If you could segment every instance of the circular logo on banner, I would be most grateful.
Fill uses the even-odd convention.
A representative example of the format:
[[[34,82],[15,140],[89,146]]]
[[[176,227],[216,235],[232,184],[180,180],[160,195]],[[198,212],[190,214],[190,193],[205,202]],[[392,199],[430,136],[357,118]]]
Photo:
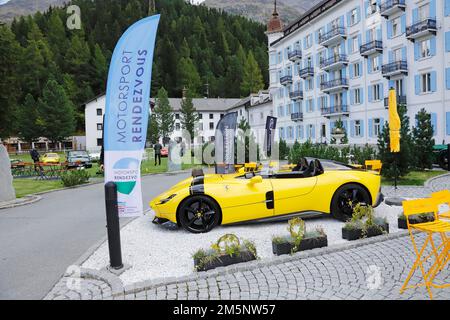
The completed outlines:
[[[114,180],[117,186],[118,192],[124,194],[129,195],[133,190],[136,185],[136,182],[138,178],[139,172],[139,167],[140,163],[138,159],[132,158],[122,158],[114,164],[113,168]]]

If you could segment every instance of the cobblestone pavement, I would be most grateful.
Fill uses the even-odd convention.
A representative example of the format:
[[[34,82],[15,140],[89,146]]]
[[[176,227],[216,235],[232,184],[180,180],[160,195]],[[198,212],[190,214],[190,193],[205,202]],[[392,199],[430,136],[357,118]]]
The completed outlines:
[[[384,195],[390,197],[394,196],[398,196],[406,198],[418,198],[427,197],[433,192],[439,191],[441,190],[450,189],[450,174],[443,174],[442,176],[438,176],[427,181],[426,186],[399,186],[396,192],[393,186],[383,186],[382,191]]]
[[[428,187],[433,191],[446,190],[444,189],[450,190],[450,173],[448,174],[442,175],[428,181]]]
[[[66,282],[72,278],[63,278],[45,299],[169,299],[187,300],[208,299],[214,300],[239,299],[261,300],[270,299],[430,299],[425,288],[410,289],[400,296],[399,290],[414,261],[411,242],[408,236],[369,244],[354,248],[308,257],[264,265],[263,263],[247,270],[239,271],[225,269],[206,277],[196,278],[194,275],[191,279],[166,285],[152,286],[142,290],[133,290],[111,297],[111,289],[106,283],[95,280],[82,280],[79,292],[68,289]],[[433,289],[434,299],[450,299],[450,289]],[[450,282],[450,270],[447,266],[436,279],[437,283]],[[416,271],[411,283],[417,283],[421,279]],[[70,287],[74,287],[73,278]]]

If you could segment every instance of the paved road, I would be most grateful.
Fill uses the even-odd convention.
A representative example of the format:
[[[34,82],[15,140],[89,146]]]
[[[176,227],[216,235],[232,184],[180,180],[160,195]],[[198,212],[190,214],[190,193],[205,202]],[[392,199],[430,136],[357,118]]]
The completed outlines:
[[[40,299],[44,297],[64,273],[67,267],[73,263],[94,244],[100,240],[106,235],[104,201],[102,183],[80,188],[49,193],[44,195],[42,200],[34,204],[10,209],[0,210],[0,299]],[[188,175],[188,173],[173,175],[160,175],[143,177],[143,196],[146,208],[148,202],[151,198]]]

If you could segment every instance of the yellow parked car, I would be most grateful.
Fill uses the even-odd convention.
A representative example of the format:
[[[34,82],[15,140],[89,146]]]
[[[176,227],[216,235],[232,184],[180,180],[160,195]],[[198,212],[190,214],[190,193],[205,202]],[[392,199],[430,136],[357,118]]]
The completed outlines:
[[[60,156],[56,153],[47,153],[42,157],[41,162],[42,162],[46,164],[56,164],[60,163]]]
[[[383,200],[380,175],[373,171],[366,171],[333,161],[313,159],[302,159],[301,163],[290,171],[285,170],[274,172],[270,167],[256,172],[238,172],[234,174],[210,174],[204,175],[202,171],[193,170],[193,176],[180,182],[150,202],[150,206],[155,212],[154,223],[159,224],[169,221],[176,223],[188,231],[194,233],[200,233],[207,232],[219,225],[231,224],[249,221],[282,220],[289,219],[294,216],[306,217],[331,214],[335,218],[346,222],[352,215],[354,206],[358,203],[368,204],[377,207]]]

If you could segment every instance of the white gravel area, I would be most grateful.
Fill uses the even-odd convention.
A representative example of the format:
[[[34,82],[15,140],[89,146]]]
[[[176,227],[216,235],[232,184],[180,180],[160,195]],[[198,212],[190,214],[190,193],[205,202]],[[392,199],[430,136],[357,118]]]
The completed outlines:
[[[262,260],[273,258],[271,242],[273,235],[288,235],[287,222],[278,222],[240,225],[219,227],[206,234],[192,234],[180,229],[175,230],[153,224],[153,212],[150,211],[147,215],[136,219],[124,227],[121,232],[123,262],[132,266],[119,277],[125,285],[140,281],[170,277],[175,277],[188,275],[194,272],[194,267],[192,255],[195,251],[201,248],[207,248],[221,236],[227,233],[233,233],[243,239],[248,239],[255,242],[258,254]],[[328,217],[305,219],[307,230],[312,230],[317,226],[321,226],[328,235],[328,246],[349,242],[342,239],[341,230],[343,223]],[[83,267],[97,269],[101,269],[107,266],[109,262],[107,243],[103,243],[99,249],[84,262]],[[388,218],[390,226],[390,233],[398,232],[397,223],[397,218],[402,209],[398,207],[391,207],[383,203],[375,211],[376,216]]]

